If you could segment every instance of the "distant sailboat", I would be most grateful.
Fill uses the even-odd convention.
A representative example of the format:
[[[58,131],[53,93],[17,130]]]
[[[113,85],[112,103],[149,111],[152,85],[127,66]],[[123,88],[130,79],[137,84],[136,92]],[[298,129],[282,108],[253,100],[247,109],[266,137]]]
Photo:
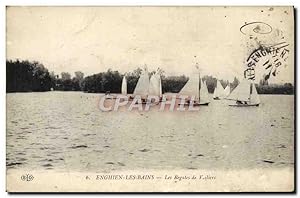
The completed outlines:
[[[199,101],[199,75],[198,73],[196,74],[192,74],[187,82],[184,86],[179,93],[179,95],[183,95],[191,97],[193,96],[195,97],[195,101]]]
[[[260,102],[260,99],[258,94],[254,83],[251,83],[252,88],[251,91],[252,91],[250,95],[250,104],[255,104],[253,105],[259,106]]]
[[[189,96],[188,101],[189,102],[185,104],[189,104],[191,97],[195,97],[195,101],[194,101],[193,105],[197,106],[198,105],[207,105],[209,104],[209,100],[207,87],[205,82],[203,83],[201,83],[201,87],[199,87],[201,79],[199,74],[193,74],[189,79],[188,81],[179,93],[179,95],[184,95]]]
[[[228,84],[225,89],[224,92],[224,96],[225,98],[229,96],[230,94],[230,85]]]
[[[150,79],[149,90],[149,95],[154,96],[158,96],[160,99],[162,96],[162,87],[160,74],[156,73],[157,74],[152,75]]]
[[[207,86],[205,81],[203,81],[201,82],[200,93],[200,104],[203,105],[208,105],[210,101],[208,90]]]
[[[123,95],[127,95],[127,81],[125,75],[124,76],[122,81],[121,92]]]
[[[236,104],[228,105],[231,106],[237,106],[241,107],[252,106],[259,106],[260,102],[259,96],[258,94],[254,83],[250,83],[248,80],[244,79],[241,82],[232,92],[227,98],[227,99],[236,101]]]
[[[213,95],[213,99],[215,100],[219,100],[223,98],[224,98],[224,89],[221,83],[219,82],[221,81],[217,81],[217,85],[214,91]]]
[[[149,94],[149,86],[150,84],[148,71],[146,68],[142,73],[138,81],[133,93],[133,96],[137,96],[136,95],[140,96],[142,100],[146,100]]]

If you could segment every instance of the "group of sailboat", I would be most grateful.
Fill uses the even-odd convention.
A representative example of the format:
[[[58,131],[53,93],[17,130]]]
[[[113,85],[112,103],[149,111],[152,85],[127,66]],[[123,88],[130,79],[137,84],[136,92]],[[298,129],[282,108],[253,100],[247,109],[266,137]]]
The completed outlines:
[[[218,100],[222,99],[233,100],[237,102],[234,104],[230,104],[229,106],[243,107],[252,106],[259,106],[260,102],[259,96],[256,89],[255,84],[249,80],[243,79],[239,85],[231,92],[229,83],[224,90],[223,85],[217,80],[217,85],[214,90],[213,99]],[[210,103],[210,99],[207,86],[205,81],[201,80],[199,72],[195,74],[191,75],[189,79],[179,93],[179,95],[189,96],[185,99],[185,105],[190,105],[191,103],[195,106],[202,105],[207,105]],[[148,95],[154,96],[158,96],[161,102],[162,96],[162,86],[160,74],[159,70],[149,78],[149,74],[146,68],[142,73],[138,81],[133,93],[133,97],[138,96],[142,98],[143,103],[152,102],[147,100]],[[121,91],[123,95],[127,95],[127,83],[126,76],[123,76]]]
[[[223,87],[220,81],[217,81],[217,84],[214,91],[213,95],[213,99],[216,100],[224,99],[229,96],[230,92],[230,88],[229,84],[227,85],[225,89]]]
[[[149,78],[149,74],[146,68],[142,73],[138,81],[133,93],[133,97],[136,96],[142,97],[141,98],[143,103],[150,102],[152,101],[146,101],[149,95],[154,96],[158,96],[161,101],[162,95],[162,86],[160,74],[158,69],[157,72],[151,76],[150,80]],[[123,95],[127,95],[127,82],[125,74],[122,81],[122,89],[121,91]]]
[[[243,79],[241,82],[232,92],[227,98],[229,100],[233,100],[237,102],[234,104],[230,104],[229,106],[245,107],[250,106],[259,106],[260,102],[260,99],[258,94],[254,83],[249,81],[250,80]]]
[[[231,92],[230,91],[230,85],[228,84],[225,89],[223,87],[219,80],[218,82],[217,80],[217,85],[214,91],[213,98],[213,99],[218,100],[222,99],[233,100],[237,102],[235,104],[231,104],[228,106],[236,106],[240,107],[253,106],[259,106],[260,102],[259,96],[256,89],[255,84],[249,80],[245,79],[243,79],[239,85]]]
[[[179,95],[181,95],[188,96],[188,97],[185,102],[186,105],[189,105],[191,103],[196,106],[201,105],[207,105],[210,103],[207,86],[205,81],[202,81],[200,77],[200,74],[193,74],[185,85],[181,90],[179,93]]]

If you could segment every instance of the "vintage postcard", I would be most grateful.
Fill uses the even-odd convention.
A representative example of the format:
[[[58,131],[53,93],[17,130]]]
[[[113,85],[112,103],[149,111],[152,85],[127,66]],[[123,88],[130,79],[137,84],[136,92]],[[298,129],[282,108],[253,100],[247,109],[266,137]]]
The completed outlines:
[[[56,6],[7,6],[6,11],[6,104],[7,110],[6,143],[7,192],[295,192],[295,173],[295,124],[294,7],[266,6],[242,7],[156,6],[78,7]]]

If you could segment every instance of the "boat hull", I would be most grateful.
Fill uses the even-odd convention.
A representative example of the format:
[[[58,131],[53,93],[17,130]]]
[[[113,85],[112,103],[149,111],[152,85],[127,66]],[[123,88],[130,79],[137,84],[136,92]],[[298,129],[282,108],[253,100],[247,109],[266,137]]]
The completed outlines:
[[[112,97],[108,97],[105,99],[110,100],[114,100],[118,97],[113,96]]]
[[[208,106],[209,104],[209,102],[205,103],[201,103],[198,105],[204,106]]]
[[[209,102],[205,103],[194,103],[193,106],[208,106],[209,104]],[[182,104],[177,104],[180,105],[188,106],[191,104],[189,103],[186,103]]]
[[[258,104],[231,104],[228,106],[237,107],[257,107],[260,105]]]

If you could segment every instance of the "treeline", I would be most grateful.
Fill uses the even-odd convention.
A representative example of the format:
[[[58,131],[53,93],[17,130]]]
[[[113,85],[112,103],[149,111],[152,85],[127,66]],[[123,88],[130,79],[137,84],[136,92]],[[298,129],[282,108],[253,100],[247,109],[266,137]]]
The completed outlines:
[[[75,72],[73,79],[70,73],[66,72],[63,72],[59,75],[49,71],[40,62],[18,61],[20,60],[12,61],[10,60],[6,61],[7,83],[7,92],[21,92],[44,91],[56,90],[65,91],[82,91],[92,93],[103,93],[107,92],[116,93],[120,93],[121,89],[122,79],[124,75],[116,71],[110,69],[107,71],[85,77],[83,73],[79,71]],[[188,77],[183,75],[179,76],[165,76],[163,71],[161,71],[162,87],[164,93],[168,92],[177,93],[179,92],[188,80]],[[294,94],[294,88],[291,83],[266,85],[266,82],[262,82],[256,86],[259,94]],[[142,72],[142,68],[137,68],[137,69],[126,74],[128,93],[132,93]],[[213,93],[217,83],[217,78],[206,75],[201,78],[206,81],[209,93]],[[238,79],[234,77],[234,81],[230,83],[224,80],[220,80],[220,81],[224,88],[229,84],[232,91],[239,83]],[[154,71],[150,72],[150,76],[156,72]]]
[[[82,83],[84,79],[84,75],[81,71],[75,72],[75,77],[71,78],[70,74],[66,72],[62,72],[60,77],[53,72],[49,72],[44,66],[44,65],[38,62],[20,61],[18,60],[14,61],[8,60],[10,61],[6,61],[6,79],[7,77],[6,90],[8,92],[24,92],[47,91],[53,90],[70,91],[81,91],[83,87],[82,88]]]
[[[260,84],[256,86],[258,94],[293,94],[294,92],[294,86],[290,83],[286,83],[282,84],[276,84],[262,85]]]

